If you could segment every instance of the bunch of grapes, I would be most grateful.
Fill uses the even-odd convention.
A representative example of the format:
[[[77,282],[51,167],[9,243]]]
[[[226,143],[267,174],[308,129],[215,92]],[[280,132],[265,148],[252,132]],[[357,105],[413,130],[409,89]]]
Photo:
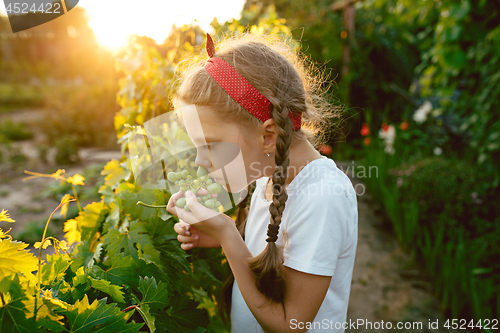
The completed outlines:
[[[185,170],[177,172],[169,172],[167,175],[167,179],[172,183],[179,186],[181,191],[191,191],[197,195],[197,201],[206,207],[218,212],[221,204],[217,199],[217,193],[219,193],[221,189],[221,184],[215,183],[209,178],[207,169],[203,167],[199,167],[197,171],[197,178],[195,179]],[[182,197],[176,200],[176,206],[182,208],[187,211],[190,211],[186,203],[186,198]],[[199,195],[198,192],[201,189],[206,189],[208,193],[207,195]]]

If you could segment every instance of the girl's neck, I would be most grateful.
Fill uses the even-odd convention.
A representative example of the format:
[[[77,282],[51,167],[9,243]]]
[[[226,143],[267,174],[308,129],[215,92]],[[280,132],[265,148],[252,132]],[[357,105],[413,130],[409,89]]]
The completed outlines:
[[[320,153],[306,140],[301,140],[303,141],[299,141],[290,148],[290,152],[289,156],[290,160],[288,171],[288,175],[286,183],[287,187],[296,176],[306,165],[314,160],[318,159],[322,157]],[[272,187],[272,178],[269,178],[268,186]]]

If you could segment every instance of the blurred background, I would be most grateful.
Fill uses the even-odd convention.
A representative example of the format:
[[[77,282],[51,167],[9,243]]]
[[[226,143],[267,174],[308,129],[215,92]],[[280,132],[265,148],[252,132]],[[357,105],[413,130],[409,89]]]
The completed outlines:
[[[23,170],[51,173],[62,168],[85,176],[86,186],[76,185],[84,204],[101,200],[102,167],[113,158],[123,161],[128,128],[173,109],[170,100],[182,59],[203,55],[206,31],[215,36],[242,32],[279,34],[294,39],[296,48],[327,75],[323,86],[332,104],[343,107],[344,124],[321,148],[322,153],[333,158],[355,183],[360,207],[360,234],[348,318],[376,321],[421,321],[428,328],[428,320],[465,319],[469,331],[489,330],[475,325],[477,320],[500,318],[500,204],[500,7],[497,1],[475,0],[329,0],[291,1],[287,0],[187,1],[173,3],[162,1],[85,1],[53,21],[13,34],[4,7],[0,7],[0,209],[7,209],[14,219],[13,237],[32,244],[39,239],[48,215],[71,186],[49,178],[23,182]],[[62,234],[64,221],[79,214],[77,207],[70,207],[67,217],[55,216],[51,233]],[[21,18],[27,22],[38,19],[35,13]]]

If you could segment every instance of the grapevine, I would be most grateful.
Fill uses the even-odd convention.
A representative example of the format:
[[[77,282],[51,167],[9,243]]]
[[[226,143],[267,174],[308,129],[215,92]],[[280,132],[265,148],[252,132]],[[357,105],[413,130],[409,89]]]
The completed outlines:
[[[207,169],[203,167],[199,167],[197,171],[197,177],[195,180],[186,169],[178,172],[168,172],[167,177],[168,181],[178,186],[182,192],[191,191],[197,195],[197,201],[204,206],[217,212],[219,212],[219,207],[221,206],[221,202],[216,199],[221,189],[221,185],[212,181],[213,180],[209,178]],[[177,207],[182,208],[187,211],[191,211],[190,210],[186,203],[186,199],[183,195],[175,203]],[[168,205],[150,205],[140,201],[136,204],[154,208],[163,208]]]

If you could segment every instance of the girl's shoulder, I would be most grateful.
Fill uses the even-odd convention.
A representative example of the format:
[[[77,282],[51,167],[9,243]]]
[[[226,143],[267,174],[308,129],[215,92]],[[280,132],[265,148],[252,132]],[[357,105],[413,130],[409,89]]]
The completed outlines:
[[[300,197],[306,196],[309,201],[326,202],[331,201],[333,197],[337,203],[339,198],[347,198],[352,207],[357,207],[356,193],[352,183],[348,176],[342,171],[332,159],[323,156],[321,159],[314,160],[305,166],[297,175],[288,187],[290,193],[294,192],[295,196]]]

